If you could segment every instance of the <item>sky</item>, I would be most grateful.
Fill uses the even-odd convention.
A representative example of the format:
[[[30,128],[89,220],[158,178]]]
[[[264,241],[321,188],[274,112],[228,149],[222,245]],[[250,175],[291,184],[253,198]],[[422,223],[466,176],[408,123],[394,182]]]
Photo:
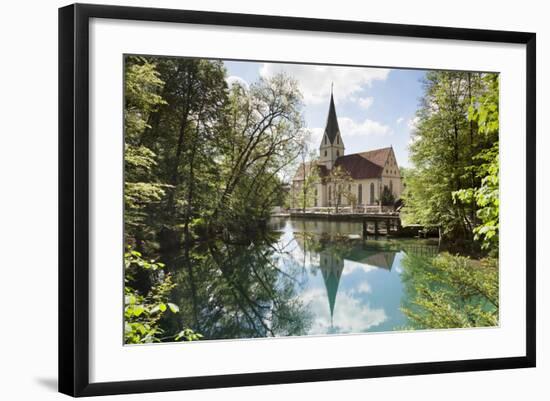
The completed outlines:
[[[427,71],[357,67],[352,67],[234,61],[224,61],[228,74],[228,83],[239,82],[246,86],[255,82],[261,77],[269,77],[279,72],[285,72],[297,80],[303,96],[304,105],[303,112],[306,126],[311,132],[311,148],[318,149],[324,131],[329,105],[332,84],[340,131],[345,147],[345,154],[357,153],[374,149],[393,146],[399,166],[409,167],[408,149],[415,120],[415,115],[422,93],[422,79]]]

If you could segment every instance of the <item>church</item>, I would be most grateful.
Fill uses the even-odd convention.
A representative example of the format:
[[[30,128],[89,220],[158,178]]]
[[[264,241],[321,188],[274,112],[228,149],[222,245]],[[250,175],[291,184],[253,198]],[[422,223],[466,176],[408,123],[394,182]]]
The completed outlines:
[[[308,162],[299,166],[292,180],[292,199],[296,199],[303,189],[304,181],[315,171],[316,182],[312,186],[312,202],[308,202],[308,207],[320,207],[343,206],[351,206],[354,202],[356,207],[377,206],[384,190],[389,191],[395,200],[400,199],[402,189],[402,181],[398,164],[392,147],[370,150],[363,152],[346,155],[344,142],[339,128],[333,96],[331,92],[329,109],[325,128],[319,149],[319,158],[313,162]],[[331,171],[339,166],[348,176],[346,193],[354,196],[341,196],[342,190],[336,190],[335,185],[342,185],[331,182]],[[302,207],[294,200],[291,207]]]

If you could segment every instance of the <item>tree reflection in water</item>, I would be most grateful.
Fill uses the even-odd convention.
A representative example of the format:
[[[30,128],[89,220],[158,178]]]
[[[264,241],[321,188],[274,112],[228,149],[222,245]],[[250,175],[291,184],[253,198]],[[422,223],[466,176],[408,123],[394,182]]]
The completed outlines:
[[[411,269],[403,263],[411,254],[430,252],[436,254],[437,250],[418,240],[361,239],[361,226],[354,223],[319,221],[292,221],[287,219],[270,226],[271,231],[256,233],[246,242],[214,240],[192,246],[161,251],[161,259],[165,261],[176,285],[170,299],[180,307],[180,313],[165,315],[162,325],[167,332],[172,332],[179,327],[188,327],[201,334],[205,340],[269,337],[398,330],[412,326],[402,308],[411,302],[410,280],[403,280],[404,269]]]
[[[222,241],[214,241],[186,248],[166,259],[168,268],[172,271],[177,285],[173,296],[180,308],[181,313],[170,316],[162,323],[166,327],[190,327],[202,334],[204,339],[250,338],[280,336],[293,336],[306,334],[309,328],[311,317],[297,293],[300,286],[300,268],[281,270],[277,263],[277,256],[285,251],[278,249],[279,233],[258,236],[253,242],[246,244],[229,243]]]

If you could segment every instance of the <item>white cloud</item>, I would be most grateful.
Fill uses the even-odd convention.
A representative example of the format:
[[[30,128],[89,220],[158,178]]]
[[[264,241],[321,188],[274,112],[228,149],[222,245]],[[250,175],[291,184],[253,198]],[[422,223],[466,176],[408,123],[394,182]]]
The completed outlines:
[[[361,271],[365,273],[369,273],[369,272],[377,270],[378,268],[371,266],[367,264],[353,261],[346,259],[344,261],[344,268],[342,274],[343,275],[348,275],[353,273],[357,271]]]
[[[367,281],[362,281],[356,289],[355,291],[358,293],[365,294],[370,294],[372,291],[372,289],[370,285]]]
[[[362,97],[358,99],[359,106],[363,108],[364,109],[368,109],[373,103],[374,102],[374,98],[372,97]]]
[[[385,81],[388,76],[390,69],[355,67],[321,66],[311,65],[264,63],[260,69],[260,75],[263,77],[269,77],[281,72],[285,72],[298,81],[298,83],[306,104],[313,104],[326,103],[330,94],[332,84],[334,84],[334,95],[336,102],[343,100],[347,100],[365,87],[370,87],[374,81],[379,80]]]
[[[399,117],[396,121],[396,125],[397,123],[398,125],[402,123],[404,120],[404,118],[403,117]]]
[[[373,120],[367,119],[361,122],[357,122],[351,118],[345,117],[339,117],[338,121],[341,134],[345,140],[346,137],[355,136],[371,136],[375,135],[377,136],[388,135],[392,133],[391,128],[383,124]]]
[[[324,128],[309,128],[308,130],[310,134],[308,139],[309,139],[310,148],[313,149],[317,149],[319,146],[321,142],[324,132]]]
[[[346,149],[346,154],[368,150],[368,146],[365,140],[372,137],[382,138],[391,135],[393,132],[390,127],[374,120],[366,119],[361,122],[357,122],[350,118],[341,116],[338,120],[340,130]],[[316,127],[307,129],[310,131],[309,142],[310,149],[317,149],[321,142],[324,132],[324,128]]]
[[[335,303],[334,318],[332,323],[335,332],[344,333],[358,333],[367,331],[371,327],[376,326],[387,320],[387,316],[384,310],[371,308],[370,305],[363,303],[358,299],[345,292],[338,292]],[[302,295],[304,300],[309,306],[310,310],[315,318],[312,324],[310,334],[325,334],[332,331],[331,326],[330,310],[325,288],[317,288],[306,292]]]
[[[227,85],[230,87],[234,84],[238,84],[242,86],[247,89],[249,88],[249,85],[247,81],[242,78],[238,76],[230,76],[226,78]]]

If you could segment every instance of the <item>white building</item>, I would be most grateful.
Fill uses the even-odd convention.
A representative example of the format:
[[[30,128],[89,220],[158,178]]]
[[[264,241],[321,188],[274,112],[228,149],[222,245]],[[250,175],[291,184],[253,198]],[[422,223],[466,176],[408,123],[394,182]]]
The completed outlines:
[[[304,181],[313,176],[318,177],[313,185],[312,202],[309,206],[323,207],[336,205],[336,195],[341,193],[352,194],[357,206],[377,205],[385,188],[392,194],[395,200],[400,199],[403,188],[400,170],[392,147],[378,149],[346,155],[344,142],[338,124],[333,97],[331,93],[330,103],[326,125],[319,149],[319,159],[315,162],[309,162],[300,166],[296,172],[292,182],[293,199],[297,198],[302,190]],[[352,178],[346,185],[345,191],[335,189],[335,185],[341,185],[331,181],[331,171],[338,166]],[[340,196],[339,205],[345,206],[351,203],[350,196]]]

